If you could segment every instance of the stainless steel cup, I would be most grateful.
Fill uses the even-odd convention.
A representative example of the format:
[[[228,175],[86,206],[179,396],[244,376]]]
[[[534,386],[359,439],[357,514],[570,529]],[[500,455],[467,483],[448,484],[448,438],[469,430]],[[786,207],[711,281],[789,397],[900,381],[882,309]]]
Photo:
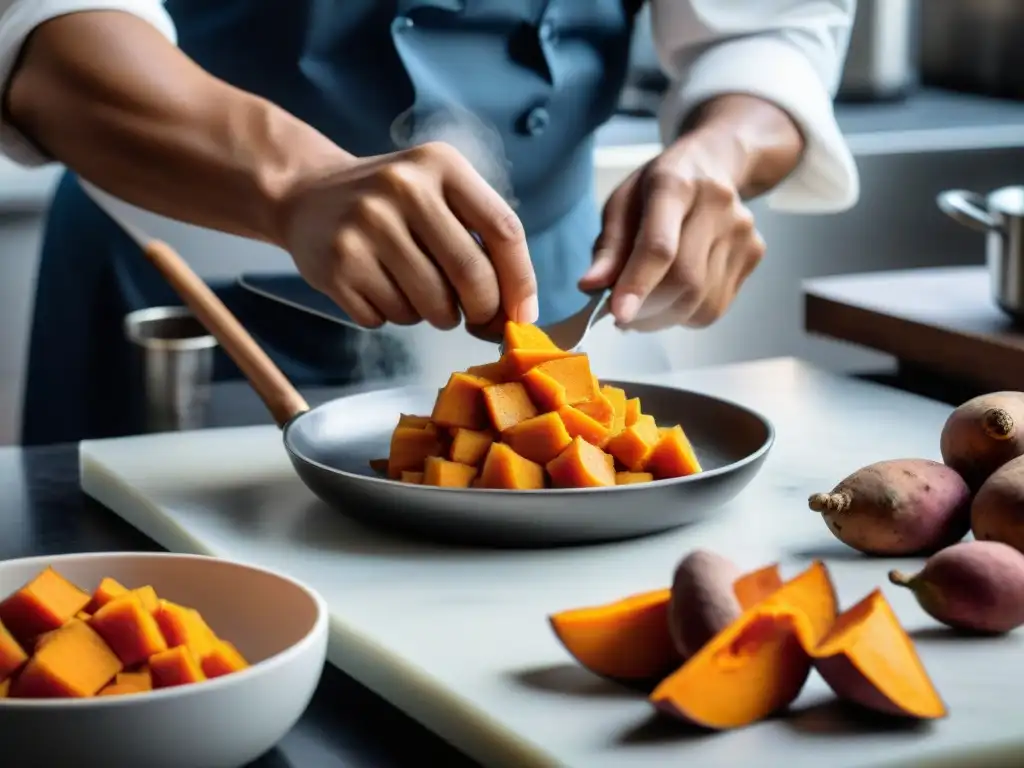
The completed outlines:
[[[959,223],[986,234],[986,258],[995,302],[1007,314],[1019,321],[1024,321],[1024,186],[999,188],[985,196],[967,190],[948,190],[939,194],[937,201],[940,209]]]
[[[137,379],[143,391],[143,415],[146,431],[155,432],[201,429],[207,422],[216,341],[186,307],[154,307],[133,312],[124,317],[125,334],[137,352]]]

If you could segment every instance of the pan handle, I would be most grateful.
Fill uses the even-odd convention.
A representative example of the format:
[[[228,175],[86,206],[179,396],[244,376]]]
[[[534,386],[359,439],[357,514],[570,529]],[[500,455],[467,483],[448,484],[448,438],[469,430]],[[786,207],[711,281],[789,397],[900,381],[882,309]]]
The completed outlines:
[[[983,232],[999,229],[999,224],[992,215],[983,196],[967,190],[954,189],[941,192],[937,197],[937,204],[941,211],[957,222],[969,228]]]
[[[224,304],[172,247],[160,241],[149,240],[143,249],[145,256],[157,269],[244,374],[267,407],[278,426],[282,428],[297,415],[309,410],[308,404],[281,371]]]

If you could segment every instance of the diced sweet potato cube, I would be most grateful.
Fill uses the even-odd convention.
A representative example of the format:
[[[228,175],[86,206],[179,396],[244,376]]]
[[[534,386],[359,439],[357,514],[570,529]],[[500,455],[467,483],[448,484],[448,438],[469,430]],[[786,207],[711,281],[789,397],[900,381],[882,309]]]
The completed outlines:
[[[620,430],[615,429],[615,413],[613,404],[604,394],[599,392],[593,399],[575,404],[575,407],[608,429],[611,435],[617,434]]]
[[[28,645],[40,633],[59,628],[90,603],[90,596],[52,569],[46,568],[27,584],[0,603],[0,620],[22,645]]]
[[[200,659],[208,653],[217,640],[215,633],[207,624],[198,611],[166,600],[161,600],[155,617],[168,647],[186,646],[191,650],[196,660]]]
[[[483,389],[495,383],[491,381],[465,373],[453,373],[446,385],[439,394],[430,419],[437,425],[448,427],[463,427],[471,429],[484,429],[488,423],[487,410],[484,404]]]
[[[199,663],[191,650],[186,645],[178,645],[151,657],[149,663],[154,689],[166,688],[200,682],[207,679]]]
[[[529,392],[530,396],[542,412],[557,410],[566,405],[575,405],[590,401],[599,396],[594,377],[590,373],[589,365],[586,355],[574,354],[566,357],[546,362],[536,366],[525,373],[522,378]]]
[[[557,346],[537,325],[508,321],[505,325],[503,339],[503,349],[508,350],[520,349],[525,350],[559,350]]]
[[[376,458],[369,461],[370,468],[377,473],[386,475],[388,471],[389,460],[386,458]]]
[[[503,433],[503,440],[519,455],[536,463],[543,465],[557,456],[572,443],[572,438],[557,412],[549,412],[520,422]]]
[[[489,450],[480,475],[480,488],[520,490],[534,490],[544,488],[544,467],[519,455],[508,446],[502,443],[494,442]]]
[[[509,382],[486,387],[483,392],[484,401],[493,428],[500,433],[526,419],[536,416],[538,412],[527,391],[523,384],[518,382]]]
[[[426,458],[430,456],[442,455],[443,447],[435,430],[423,429],[411,427],[397,427],[392,434],[389,453],[388,476],[394,479],[400,478],[403,471],[422,471]]]
[[[105,641],[85,622],[71,620],[61,627],[36,651],[12,685],[11,697],[27,698],[92,697],[122,670],[123,665]]]
[[[74,618],[83,621],[89,621],[91,618],[91,614],[85,611],[79,611]]]
[[[27,662],[29,657],[27,653],[0,621],[0,681],[5,680],[15,673]]]
[[[660,436],[647,458],[646,469],[659,479],[687,476],[701,472],[701,467],[691,443],[685,434],[681,426],[676,425]]]
[[[133,687],[141,691],[152,690],[152,677],[148,665],[145,665],[134,671],[125,671],[117,674],[115,680],[115,684]]]
[[[547,471],[555,487],[566,488],[599,487],[614,486],[616,482],[614,467],[602,450],[577,437],[560,455],[547,464]]]
[[[147,660],[151,655],[166,650],[168,646],[153,613],[148,610],[139,595],[134,592],[112,601],[98,610],[91,619],[90,625],[106,642],[125,666],[131,666]]]
[[[505,367],[502,359],[494,362],[472,366],[466,369],[465,373],[496,383],[503,383],[506,379]]]
[[[590,444],[603,448],[611,435],[608,428],[574,406],[565,405],[557,411],[571,438],[580,437]]]
[[[98,692],[97,696],[111,696],[122,695],[139,694],[145,692],[144,690],[130,685],[126,685],[114,682],[108,685]]]
[[[111,601],[128,593],[129,589],[112,578],[106,577],[101,580],[101,582],[93,593],[89,602],[83,610],[90,615],[95,613],[97,610]]]
[[[645,469],[649,454],[660,438],[656,424],[652,416],[642,415],[636,423],[610,438],[605,448],[621,464],[630,471],[639,472]]]
[[[425,429],[431,426],[431,420],[429,416],[405,414],[400,414],[397,426]]]
[[[207,678],[211,679],[243,670],[249,666],[248,662],[236,648],[230,642],[223,640],[218,640],[211,651],[202,659],[201,667]]]
[[[0,699],[8,698],[10,690],[11,682],[11,678],[8,678],[0,682]]]
[[[477,474],[477,467],[463,464],[438,457],[431,457],[426,460],[422,484],[430,486],[460,488],[467,488]]]
[[[415,484],[422,484],[424,472],[420,471],[410,471],[406,470],[401,473],[400,480],[401,482]],[[432,457],[428,457],[428,459]]]
[[[456,428],[453,431],[452,441],[448,457],[453,461],[472,466],[478,466],[482,463],[491,444],[494,440],[493,435],[487,431]]]
[[[130,591],[137,596],[141,602],[143,606],[148,612],[153,613],[157,610],[159,601],[158,595],[152,586],[147,585]]]
[[[623,472],[617,472],[615,476],[617,485],[641,484],[642,483],[652,482],[654,478],[652,474],[648,472],[637,472],[625,471]]]
[[[641,402],[639,398],[631,398],[626,400],[624,414],[624,427],[632,426],[637,420],[642,413],[641,408]]]
[[[614,413],[611,429],[612,434],[616,434],[625,428],[626,405],[627,399],[626,393],[623,389],[607,385],[601,387],[600,392],[610,404]]]
[[[502,357],[502,363],[505,375],[508,380],[515,380],[520,378],[529,370],[540,364],[553,360],[571,356],[571,353],[556,349],[548,350],[536,350],[512,349],[506,351]]]

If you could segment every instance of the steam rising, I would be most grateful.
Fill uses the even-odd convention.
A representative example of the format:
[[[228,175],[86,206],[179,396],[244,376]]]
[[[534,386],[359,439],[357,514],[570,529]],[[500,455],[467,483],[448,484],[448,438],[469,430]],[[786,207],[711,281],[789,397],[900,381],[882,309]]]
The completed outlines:
[[[369,380],[418,376],[426,383],[442,384],[451,371],[492,358],[497,352],[495,346],[478,340],[461,331],[441,332],[424,324],[418,326],[390,329],[385,332],[356,334],[353,341],[358,361],[357,377]],[[457,105],[448,105],[428,113],[405,111],[391,124],[390,137],[397,151],[432,142],[444,142],[458,149],[482,178],[515,208],[517,203],[513,196],[511,165],[507,158],[499,131],[481,117]]]

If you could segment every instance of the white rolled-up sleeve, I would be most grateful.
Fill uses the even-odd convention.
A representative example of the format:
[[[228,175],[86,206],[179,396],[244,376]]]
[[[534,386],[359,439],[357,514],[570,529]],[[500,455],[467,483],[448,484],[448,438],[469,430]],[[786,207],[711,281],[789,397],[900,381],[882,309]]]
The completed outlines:
[[[163,0],[0,0],[0,83],[5,92],[25,41],[38,26],[49,20],[72,13],[88,11],[120,11],[132,14],[150,23],[173,42],[177,42],[176,30],[173,21],[165,10]],[[40,166],[52,161],[0,115],[0,154],[23,166]]]
[[[650,0],[653,35],[659,59],[672,83],[661,108],[660,125],[663,142],[670,143],[679,137],[680,128],[693,109],[717,95],[742,93],[768,100],[787,112],[805,136],[806,149],[797,168],[767,195],[769,205],[775,209],[804,213],[836,212],[853,207],[859,196],[859,180],[855,162],[836,122],[832,100],[840,80],[857,0]]]

